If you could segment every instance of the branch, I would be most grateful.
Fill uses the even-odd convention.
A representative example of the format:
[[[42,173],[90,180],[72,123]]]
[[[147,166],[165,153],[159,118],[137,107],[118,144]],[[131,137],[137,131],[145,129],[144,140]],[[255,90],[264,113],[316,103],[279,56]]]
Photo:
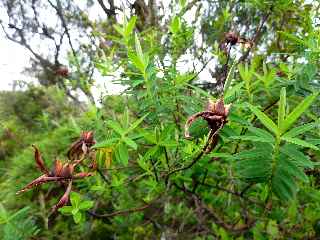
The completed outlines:
[[[116,211],[112,213],[103,214],[99,214],[95,212],[89,211],[88,210],[88,214],[94,217],[99,218],[108,218],[120,215],[126,215],[131,213],[138,212],[142,211],[150,207],[153,203],[159,199],[159,197],[153,200],[149,203],[140,207],[133,208],[129,209]]]
[[[114,17],[116,15],[115,10],[114,4],[113,0],[110,0],[108,1],[110,6],[110,9],[107,8],[104,3],[103,0],[98,0],[98,2],[101,7],[106,14],[107,14],[108,18]]]
[[[190,168],[203,156],[206,151],[207,147],[209,146],[210,140],[214,135],[214,132],[211,130],[209,134],[209,136],[207,141],[205,145],[202,149],[200,153],[193,159],[193,161],[186,166],[179,168],[175,169],[168,173],[165,180],[166,184],[167,184],[169,177],[173,174],[177,172],[185,170]]]
[[[182,9],[182,10],[178,15],[178,17],[181,17],[188,11],[196,4],[199,2],[201,2],[201,0],[194,0],[190,2]]]
[[[19,28],[12,24],[8,24],[9,28],[15,29],[18,34],[20,38],[20,40],[18,40],[10,36],[6,30],[2,22],[0,20],[0,24],[3,30],[3,31],[8,39],[23,46],[24,47],[32,53],[36,59],[38,59],[42,65],[47,66],[49,65],[49,62],[34,51],[31,47],[27,42],[24,36],[23,31],[23,30]]]
[[[219,216],[209,207],[204,203],[198,195],[187,189],[183,186],[184,187],[181,187],[175,183],[174,182],[174,186],[190,196],[190,197],[194,202],[197,208],[200,209],[210,215],[212,219],[215,223],[216,224],[228,231],[234,234],[240,234],[247,231],[248,230],[252,227],[254,226],[255,222],[256,221],[252,220],[247,223],[237,227],[235,227],[235,224],[231,224],[227,223]]]
[[[239,63],[245,60],[248,56],[250,52],[256,45],[261,34],[261,31],[265,23],[271,14],[272,12],[273,6],[271,6],[269,11],[264,15],[261,21],[261,22],[257,28],[255,32],[255,34],[252,40],[251,39],[252,45],[252,47],[250,48],[239,58],[238,63]]]
[[[57,14],[59,17],[61,21],[62,26],[65,30],[65,32],[67,36],[69,44],[76,62],[78,68],[80,71],[80,65],[77,57],[76,52],[74,48],[71,40],[71,36],[69,32],[67,24],[64,18],[62,5],[61,4],[60,0],[56,0],[57,4],[57,6],[56,6],[49,0],[48,0],[49,4],[55,9]]]
[[[110,182],[110,180],[105,176],[101,170],[102,169],[97,168],[96,170],[104,181],[109,184]]]
[[[214,56],[213,56],[205,63],[204,64],[200,70],[196,73],[196,75],[191,78],[190,81],[192,81],[198,77],[200,73],[204,70],[211,60],[212,61],[214,58]]]
[[[259,205],[259,206],[264,208],[264,204],[257,201],[253,199],[247,197],[242,194],[243,193],[233,191],[222,187],[218,185],[214,185],[206,183],[201,183],[202,186],[208,187],[215,188],[219,190],[235,196],[243,199],[253,204]]]

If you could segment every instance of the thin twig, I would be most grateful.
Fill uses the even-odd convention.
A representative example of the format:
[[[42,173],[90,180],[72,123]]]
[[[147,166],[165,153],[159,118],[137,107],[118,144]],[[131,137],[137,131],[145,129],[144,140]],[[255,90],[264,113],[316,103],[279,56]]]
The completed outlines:
[[[142,211],[148,208],[156,201],[161,197],[159,197],[153,200],[149,203],[140,207],[138,207],[122,210],[117,211],[110,213],[104,214],[100,214],[95,212],[89,211],[87,211],[89,215],[90,215],[97,218],[108,218],[120,215],[126,215],[131,213],[138,212]]]
[[[181,171],[191,168],[204,154],[205,153],[208,146],[209,146],[210,140],[214,135],[216,133],[211,130],[209,134],[209,136],[207,141],[205,145],[202,149],[200,153],[193,159],[193,161],[186,166],[179,168],[173,170],[167,174],[165,182],[167,183],[170,176],[175,173]]]
[[[251,41],[253,45],[239,58],[238,63],[239,63],[245,60],[248,56],[250,52],[254,47],[256,45],[261,33],[261,31],[265,23],[268,19],[272,12],[273,6],[271,6],[269,11],[264,15],[261,21],[261,22],[257,28],[255,32],[255,34],[252,40]]]
[[[102,169],[97,168],[96,170],[104,181],[109,184],[110,184],[110,181],[104,174],[101,170]]]

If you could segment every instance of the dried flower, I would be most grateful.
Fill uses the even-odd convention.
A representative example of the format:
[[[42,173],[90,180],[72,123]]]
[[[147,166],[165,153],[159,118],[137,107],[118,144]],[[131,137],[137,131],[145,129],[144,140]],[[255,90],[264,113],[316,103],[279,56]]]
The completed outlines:
[[[86,131],[84,132],[83,132],[78,140],[73,143],[68,151],[67,155],[70,160],[76,160],[81,158],[81,156],[86,155],[89,151],[90,147],[94,145],[95,144],[94,135],[92,131]]]
[[[185,126],[185,136],[186,138],[190,138],[189,128],[192,123],[193,122],[198,118],[200,117],[207,121],[208,125],[211,130],[211,139],[209,139],[210,143],[208,148],[205,152],[211,151],[216,144],[217,143],[217,139],[218,133],[226,123],[227,121],[227,117],[229,113],[229,110],[231,105],[224,105],[224,103],[223,98],[222,98],[215,102],[209,100],[206,110],[202,112],[199,112],[195,114],[188,118],[186,123]]]
[[[92,173],[82,172],[74,174],[75,166],[80,162],[68,163],[63,164],[61,160],[57,160],[55,161],[53,169],[49,172],[45,165],[43,159],[39,150],[36,146],[33,146],[35,159],[36,164],[40,171],[44,174],[34,180],[21,189],[17,194],[24,192],[37,186],[49,182],[58,182],[63,184],[67,186],[66,191],[57,204],[53,207],[53,211],[55,211],[59,208],[65,205],[68,201],[72,186],[72,181],[77,179],[81,179],[92,175]]]

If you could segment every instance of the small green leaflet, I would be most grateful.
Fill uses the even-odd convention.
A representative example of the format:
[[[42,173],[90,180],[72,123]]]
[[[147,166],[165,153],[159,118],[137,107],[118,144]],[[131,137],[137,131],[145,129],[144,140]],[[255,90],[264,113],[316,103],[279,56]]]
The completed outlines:
[[[286,144],[280,147],[280,152],[281,152],[291,158],[297,165],[298,166],[305,168],[313,168],[313,163],[308,156],[307,156],[303,153],[297,149],[296,145],[292,144]]]
[[[283,137],[294,137],[303,133],[307,132],[316,127],[319,127],[319,123],[312,122],[312,123],[303,124],[303,125],[296,127],[290,130],[283,135]]]
[[[271,143],[270,142],[270,140],[262,137],[256,136],[245,135],[243,136],[232,136],[229,138],[233,139],[237,139],[245,141],[261,142]]]
[[[286,88],[283,87],[281,90],[280,94],[280,98],[278,112],[278,126],[281,132],[283,127],[285,118],[286,110]]]
[[[91,147],[96,149],[98,148],[101,148],[110,147],[116,143],[119,139],[120,138],[110,138],[112,139],[107,139],[101,142],[96,144],[93,146]]]
[[[290,143],[291,143],[305,147],[310,148],[315,150],[319,150],[319,148],[312,144],[307,142],[307,141],[302,140],[297,138],[287,137],[282,136],[281,139]]]
[[[137,145],[132,139],[125,137],[123,137],[122,140],[129,146],[135,150],[137,150],[138,146]]]
[[[172,20],[170,25],[170,29],[173,34],[175,34],[179,32],[181,23],[180,20],[181,19],[177,16],[175,16]]]
[[[283,128],[282,131],[284,132],[288,129],[289,129],[292,124],[303,114],[316,98],[318,95],[318,93],[314,93],[316,94],[312,94],[307,97],[287,116],[283,124]]]
[[[252,105],[249,104],[249,107],[252,112],[253,112],[266,128],[267,128],[271,131],[275,133],[276,136],[279,135],[279,130],[276,124],[265,114],[256,107]]]
[[[137,17],[135,16],[131,17],[131,18],[125,27],[124,34],[124,35],[127,39],[131,34],[135,26],[136,21]]]
[[[142,117],[135,121],[129,128],[129,129],[124,132],[127,133],[133,130],[138,127],[149,114],[148,112],[147,114],[146,114]]]
[[[236,64],[237,66],[237,61],[234,61],[228,73],[227,77],[225,81],[224,88],[224,96],[228,95],[227,94],[227,92],[231,84],[232,78],[233,80],[233,75],[235,68]]]
[[[77,207],[79,205],[81,198],[80,194],[79,194],[75,192],[71,192],[70,197],[70,199],[72,206]]]
[[[88,210],[93,207],[94,204],[93,201],[82,201],[79,205],[79,209],[84,210],[84,211]]]
[[[120,143],[117,150],[118,155],[117,153],[118,160],[126,166],[128,165],[129,158],[128,151],[127,147],[122,143]]]
[[[111,120],[109,120],[106,122],[108,126],[118,133],[120,135],[124,135],[125,131],[118,122]]]

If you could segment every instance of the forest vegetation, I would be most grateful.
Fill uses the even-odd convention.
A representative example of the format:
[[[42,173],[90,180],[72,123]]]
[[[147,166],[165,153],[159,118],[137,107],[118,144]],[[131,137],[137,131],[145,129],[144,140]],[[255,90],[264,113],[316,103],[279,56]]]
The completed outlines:
[[[85,239],[248,239],[320,239],[320,233],[320,14],[318,1],[293,0],[220,0],[174,0],[170,1],[142,0],[119,1],[111,0],[2,0],[0,6],[7,14],[0,19],[1,31],[8,40],[27,50],[32,58],[24,73],[36,78],[36,84],[21,78],[13,91],[0,91],[0,238],[5,240],[32,239],[76,240]],[[121,91],[113,90],[116,85],[121,87]]]

